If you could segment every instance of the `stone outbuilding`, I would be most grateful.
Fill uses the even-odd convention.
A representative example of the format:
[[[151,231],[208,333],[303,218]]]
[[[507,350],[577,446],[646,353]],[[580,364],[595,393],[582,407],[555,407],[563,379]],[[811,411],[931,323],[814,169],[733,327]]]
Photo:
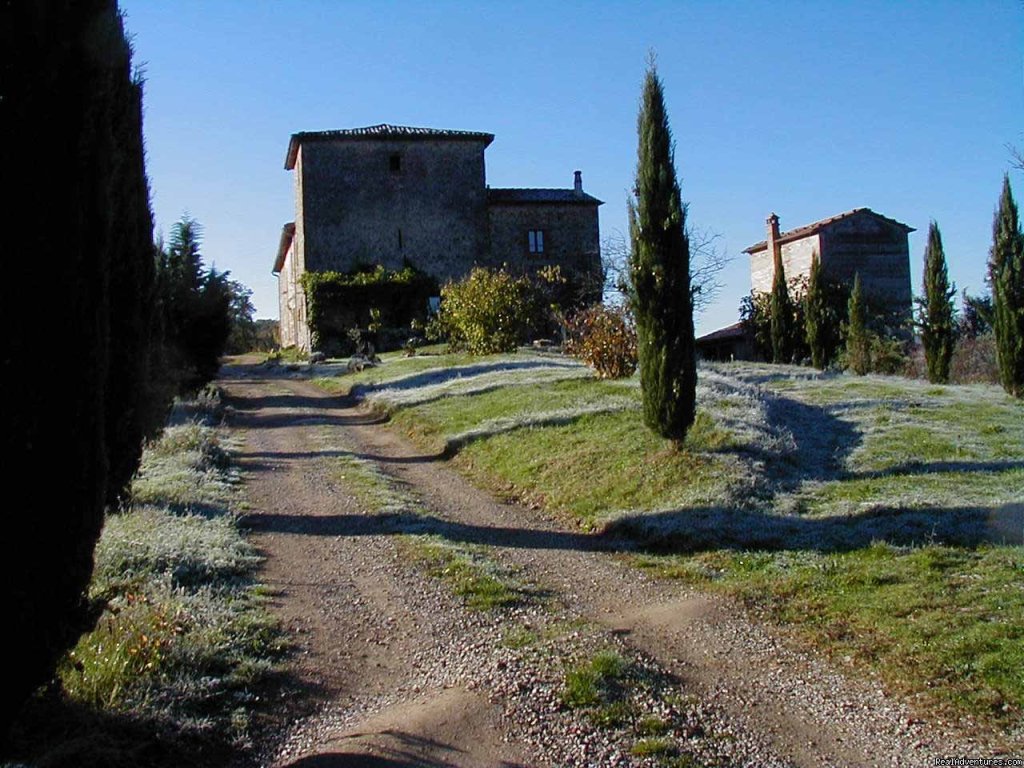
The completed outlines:
[[[306,271],[348,272],[377,264],[396,271],[410,265],[440,282],[463,277],[474,266],[507,267],[520,273],[555,264],[581,285],[592,284],[599,298],[601,274],[598,211],[601,201],[583,192],[581,172],[576,171],[572,189],[491,189],[486,185],[485,151],[495,137],[489,133],[382,125],[372,127],[292,134],[283,167],[295,172],[295,221],[284,226],[272,272],[278,276],[282,346],[311,347],[301,276]]]
[[[750,258],[751,290],[756,293],[771,292],[774,273],[774,253],[779,252],[787,280],[809,277],[813,256],[820,258],[824,279],[851,289],[856,275],[860,275],[863,294],[877,320],[898,334],[906,334],[912,315],[912,294],[908,235],[914,228],[865,208],[857,208],[784,232],[780,231],[778,215],[772,213],[766,220],[766,239],[743,250]],[[754,355],[754,341],[740,323],[697,338],[698,351],[707,359],[751,359]]]
[[[908,235],[914,228],[865,208],[857,208],[786,232],[780,232],[778,215],[771,213],[766,222],[766,239],[743,250],[750,257],[751,287],[754,292],[771,292],[774,273],[774,255],[776,248],[780,253],[787,280],[809,276],[813,255],[818,256],[826,280],[851,288],[856,274],[860,275],[862,291],[875,312],[885,314],[891,325],[896,326],[911,320],[912,296]]]

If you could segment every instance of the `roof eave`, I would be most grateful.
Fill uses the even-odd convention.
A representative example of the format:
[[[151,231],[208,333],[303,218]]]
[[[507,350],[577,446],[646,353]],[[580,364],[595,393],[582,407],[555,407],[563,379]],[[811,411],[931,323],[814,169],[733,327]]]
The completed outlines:
[[[283,226],[281,236],[273,270],[272,275],[279,275],[283,268],[285,259],[289,248],[293,240],[295,231],[295,222],[289,222]]]

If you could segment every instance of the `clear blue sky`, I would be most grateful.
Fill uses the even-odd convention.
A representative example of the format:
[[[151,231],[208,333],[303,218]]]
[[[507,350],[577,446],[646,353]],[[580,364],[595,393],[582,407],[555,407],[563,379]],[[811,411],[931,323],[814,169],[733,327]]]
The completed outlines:
[[[486,153],[490,186],[571,187],[573,169],[583,169],[585,190],[607,202],[601,209],[602,236],[625,229],[625,210],[635,167],[635,121],[647,50],[656,50],[676,145],[676,163],[693,225],[720,233],[720,246],[735,258],[723,275],[726,289],[698,321],[698,333],[736,321],[739,299],[750,290],[745,247],[763,238],[765,217],[774,210],[784,230],[863,205],[917,228],[910,241],[915,292],[920,290],[921,262],[929,219],[939,221],[954,281],[972,292],[983,291],[993,212],[1004,172],[1011,168],[1006,143],[1024,147],[1024,89],[1022,59],[1024,3],[1012,1],[906,2],[343,2],[336,0],[122,0],[138,63],[144,65],[148,166],[158,227],[166,232],[186,210],[205,226],[204,257],[252,288],[259,317],[277,317],[276,280],[270,273],[282,224],[294,218],[293,177],[282,167],[290,133],[387,123],[493,132],[497,137]],[[1024,172],[1010,171],[1018,200],[1024,197]]]

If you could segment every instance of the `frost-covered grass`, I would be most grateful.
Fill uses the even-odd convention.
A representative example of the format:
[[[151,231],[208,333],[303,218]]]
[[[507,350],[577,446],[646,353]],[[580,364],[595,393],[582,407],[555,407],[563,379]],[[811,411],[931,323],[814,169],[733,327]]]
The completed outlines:
[[[1024,405],[989,385],[937,386],[896,377],[823,374],[804,368],[739,363],[702,365],[699,374],[698,419],[680,451],[642,426],[638,380],[597,381],[584,373],[568,378],[560,368],[540,374],[549,359],[518,354],[514,359],[536,363],[507,368],[507,359],[449,360],[439,357],[412,372],[375,372],[360,394],[391,415],[392,423],[426,447],[455,454],[457,467],[498,492],[572,514],[584,524],[633,536],[664,555],[644,554],[644,567],[739,596],[755,610],[785,624],[844,663],[871,670],[924,706],[971,718],[1009,743],[1020,744],[1024,689],[1021,628],[1024,624]]]
[[[94,630],[84,635],[57,670],[63,697],[34,702],[27,716],[26,755],[41,764],[124,765],[219,765],[248,743],[253,705],[283,648],[278,630],[252,577],[259,558],[237,528],[231,505],[237,501],[237,477],[231,466],[231,442],[216,424],[216,398],[208,394],[201,401],[179,404],[162,438],[145,449],[142,471],[132,487],[133,508],[108,517],[95,553],[95,569],[89,595],[103,608]]]

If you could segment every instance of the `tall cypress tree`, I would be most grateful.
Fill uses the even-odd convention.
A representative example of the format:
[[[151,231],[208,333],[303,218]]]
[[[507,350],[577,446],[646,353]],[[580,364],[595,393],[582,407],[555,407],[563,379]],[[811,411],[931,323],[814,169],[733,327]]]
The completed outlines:
[[[846,345],[847,366],[856,374],[863,375],[869,372],[871,368],[870,346],[871,340],[867,325],[867,311],[862,292],[860,277],[858,272],[855,276],[853,288],[848,303],[848,319]]]
[[[792,358],[793,320],[794,315],[792,301],[789,293],[780,250],[776,247],[774,255],[774,269],[770,308],[771,320],[771,335],[773,363],[789,363]]]
[[[932,221],[929,226],[928,239],[924,259],[923,296],[919,301],[919,325],[925,357],[928,380],[933,383],[948,383],[955,336],[955,311],[953,301],[956,289],[950,285],[940,231],[936,222]]]
[[[16,191],[1,208],[6,276],[12,289],[0,304],[0,316],[7,336],[0,371],[4,383],[2,448],[6,486],[17,489],[44,471],[51,481],[23,495],[5,516],[0,545],[0,594],[8,627],[4,684],[0,688],[0,735],[30,691],[48,679],[59,656],[74,643],[94,614],[85,592],[93,569],[93,551],[102,526],[107,487],[106,409],[109,405],[110,271],[117,199],[117,98],[129,53],[114,0],[37,0],[33,2],[0,3],[0,162],[8,186]]]
[[[630,270],[633,294],[631,298],[636,320],[644,420],[648,427],[679,445],[695,418],[696,364],[688,236],[686,232],[685,207],[682,202],[674,164],[674,148],[665,108],[663,86],[652,60],[646,73],[638,119],[638,154],[634,201],[628,206],[632,247]]]
[[[1017,206],[1013,198],[1008,176],[1004,175],[1003,187],[993,226],[993,245],[990,253],[989,277],[992,288],[993,324],[1001,383],[1006,391],[1015,397],[1024,398],[1024,234],[1021,230]]]
[[[827,366],[832,352],[829,348],[829,330],[830,310],[823,279],[820,259],[815,252],[812,257],[807,290],[804,300],[805,304],[805,329],[807,341],[811,353],[812,365],[821,371]]]

